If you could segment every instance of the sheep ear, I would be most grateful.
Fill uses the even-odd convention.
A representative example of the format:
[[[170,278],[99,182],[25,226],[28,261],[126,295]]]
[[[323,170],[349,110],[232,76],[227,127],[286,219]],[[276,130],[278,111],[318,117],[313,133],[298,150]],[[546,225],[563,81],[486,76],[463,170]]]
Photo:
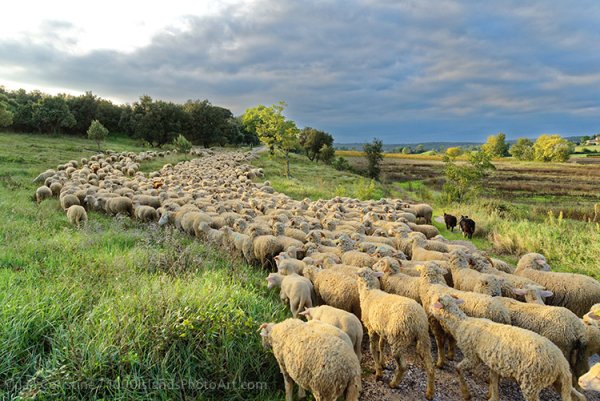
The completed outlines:
[[[444,305],[439,302],[435,302],[433,305],[433,308],[438,309],[443,309]]]
[[[260,332],[261,336],[266,336],[267,334],[266,327],[267,329],[268,323],[264,323],[259,326],[258,332]]]
[[[527,290],[520,288],[515,288],[512,290],[514,294],[521,296],[522,296],[526,295],[527,291]]]
[[[553,292],[548,290],[544,290],[540,292],[541,297],[543,297],[545,298],[553,296]]]
[[[378,272],[374,272],[375,277],[380,278],[384,276],[384,273],[382,272],[376,271]]]

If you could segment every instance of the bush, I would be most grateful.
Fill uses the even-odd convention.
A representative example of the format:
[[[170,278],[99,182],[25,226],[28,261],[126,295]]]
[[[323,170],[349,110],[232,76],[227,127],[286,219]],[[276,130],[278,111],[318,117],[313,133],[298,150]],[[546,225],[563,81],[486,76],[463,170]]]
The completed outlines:
[[[336,170],[341,171],[350,171],[351,167],[348,161],[344,158],[340,156],[332,162],[332,165]]]
[[[173,144],[178,151],[185,154],[189,152],[192,148],[192,143],[185,138],[182,134],[178,134],[180,135],[175,139],[174,138]]]

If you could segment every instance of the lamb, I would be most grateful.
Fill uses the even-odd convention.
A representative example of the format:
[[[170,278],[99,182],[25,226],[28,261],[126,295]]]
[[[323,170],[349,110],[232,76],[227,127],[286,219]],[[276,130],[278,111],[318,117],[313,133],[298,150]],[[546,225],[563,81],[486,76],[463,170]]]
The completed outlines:
[[[463,232],[463,236],[472,239],[473,233],[474,235],[476,225],[474,221],[467,216],[461,216],[461,218],[459,222],[460,227]]]
[[[600,363],[597,363],[586,373],[579,378],[578,382],[581,387],[585,390],[600,391]]]
[[[140,205],[135,207],[134,208],[134,217],[141,221],[146,222],[156,222],[158,219],[158,213],[156,209],[150,206],[144,205]]]
[[[252,249],[254,254],[254,258],[259,261],[263,268],[269,264],[274,267],[276,267],[273,261],[274,257],[284,251],[284,248],[280,241],[274,235],[260,235],[259,230],[254,227],[250,229],[249,238],[252,244]]]
[[[213,228],[211,228],[209,224],[205,222],[201,222],[198,226],[198,233],[200,234],[200,238],[204,240],[209,243],[219,246],[223,245],[224,236],[224,232]]]
[[[459,290],[476,292],[486,294],[492,296],[501,296],[501,287],[500,280],[492,275],[483,273],[470,269],[466,253],[459,251],[454,251],[450,253],[449,266],[452,277],[453,287]]]
[[[430,205],[426,204],[414,204],[412,205],[405,205],[404,210],[409,212],[415,215],[415,217],[424,219],[426,224],[431,224],[432,222],[433,210]]]
[[[282,252],[274,258],[276,264],[278,272],[285,275],[293,274],[294,273],[302,275],[303,271],[306,266],[306,263],[300,260],[295,259],[290,256],[286,252]]]
[[[555,306],[562,306],[567,308],[580,317],[587,313],[593,305],[600,302],[600,283],[591,277],[579,274],[552,272],[544,256],[537,253],[530,253],[523,256],[519,261],[516,269],[515,274],[532,280],[555,294],[547,299],[547,304]]]
[[[260,327],[263,346],[268,349],[272,349],[284,378],[286,394],[286,401],[293,401],[293,386],[295,382],[299,385],[298,398],[304,398],[306,389],[311,391],[316,401],[334,401],[344,395],[346,401],[358,401],[361,388],[361,371],[360,364],[353,351],[351,346],[338,337],[321,331],[318,326],[312,326],[297,319],[288,319],[280,323],[274,324],[264,324]]]
[[[345,274],[327,269],[323,270],[313,266],[307,266],[304,270],[303,275],[311,281],[314,287],[316,294],[318,303],[324,303],[330,306],[350,312],[360,318],[361,314],[360,302],[356,279]]]
[[[434,371],[428,327],[428,320],[424,310],[417,302],[411,299],[383,292],[375,287],[379,273],[363,267],[358,274],[358,284],[360,299],[360,304],[363,312],[362,320],[369,333],[370,349],[374,359],[376,372],[376,378],[381,378],[383,374],[383,345],[386,341],[391,348],[391,352],[397,364],[394,376],[389,385],[393,389],[399,384],[406,369],[404,358],[405,349],[415,343],[417,352],[426,370],[428,378],[425,396],[430,400],[434,395]]]
[[[386,292],[413,299],[417,302],[421,303],[419,292],[419,277],[415,277],[401,273],[400,270],[399,263],[391,263],[387,258],[386,260],[382,259],[373,266],[373,270],[384,274],[380,277],[381,289]]]
[[[52,197],[52,192],[49,187],[45,186],[38,187],[35,194],[36,201],[39,205],[43,200],[48,199]]]
[[[447,230],[451,230],[453,232],[454,229],[457,225],[457,220],[456,216],[451,215],[444,212],[444,216],[443,214],[445,224]]]
[[[545,337],[554,343],[561,351],[570,364],[574,379],[585,373],[588,367],[586,353],[588,338],[587,330],[582,320],[566,308],[533,303],[523,303],[510,298],[498,297],[498,301],[502,303],[509,312],[512,325],[532,331]]]
[[[235,250],[238,256],[242,256],[248,263],[252,263],[253,257],[253,253],[251,247],[247,247],[250,243],[250,239],[248,235],[240,233],[233,231],[231,227],[225,226],[220,229],[224,234],[224,245],[228,248]]]
[[[361,360],[361,356],[363,333],[363,329],[361,321],[353,314],[346,311],[325,305],[307,308],[305,311],[300,312],[299,314],[304,316],[309,320],[315,320],[330,324],[340,329],[346,333],[350,339],[353,345],[354,351],[359,361]]]
[[[118,214],[125,214],[129,216],[133,217],[133,204],[131,198],[120,196],[109,198],[98,198],[103,209],[109,214],[115,215]]]
[[[464,376],[465,371],[476,367],[481,363],[490,368],[489,401],[499,401],[499,377],[514,378],[520,386],[526,401],[539,401],[539,393],[543,388],[553,385],[559,390],[563,400],[585,400],[585,397],[572,387],[572,377],[568,363],[559,348],[550,341],[536,333],[517,327],[500,324],[484,319],[468,317],[458,306],[462,300],[445,295],[430,304],[431,313],[455,339],[464,356],[463,360],[457,364],[457,368],[463,397],[467,400],[471,397]]]
[[[444,278],[446,271],[433,262],[430,262],[419,268],[420,276],[419,288],[421,301],[423,305],[430,305],[432,300],[443,295],[448,295],[460,297],[465,301],[460,307],[468,316],[489,319],[498,323],[506,324],[510,324],[510,315],[508,311],[496,298],[483,294],[461,291],[448,287]],[[430,325],[436,341],[438,352],[438,357],[436,365],[439,368],[443,367],[445,360],[445,343],[447,337],[449,341],[448,359],[452,360],[454,355],[454,340],[443,329],[435,318],[429,313],[429,309],[425,309],[430,317]]]
[[[70,223],[77,226],[79,228],[81,224],[85,224],[88,219],[87,214],[85,210],[82,206],[78,205],[73,205],[68,208],[67,213],[67,218]]]
[[[270,289],[276,286],[281,288],[280,293],[280,298],[284,303],[288,303],[293,317],[296,318],[299,312],[307,308],[311,308],[313,305],[313,285],[307,278],[294,274],[284,276],[284,275],[277,273],[270,273],[267,278],[268,284],[268,288]]]
[[[407,224],[412,231],[420,232],[425,235],[427,239],[429,239],[439,235],[439,231],[435,226],[429,225],[419,225],[412,223],[408,222]]]
[[[448,260],[449,254],[436,251],[432,251],[425,249],[426,244],[426,240],[415,236],[412,240],[411,256],[411,260],[427,261],[440,260]]]
[[[360,267],[370,267],[375,264],[377,260],[369,254],[362,252],[353,250],[353,251],[344,252],[341,257],[341,263]]]

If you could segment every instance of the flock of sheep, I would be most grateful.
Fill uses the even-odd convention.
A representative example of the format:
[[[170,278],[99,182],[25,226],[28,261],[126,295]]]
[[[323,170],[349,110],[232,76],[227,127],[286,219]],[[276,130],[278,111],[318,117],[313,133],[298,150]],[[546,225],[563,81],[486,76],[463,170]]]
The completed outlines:
[[[317,400],[358,400],[361,390],[361,360],[363,329],[367,330],[377,378],[382,378],[386,354],[395,360],[395,372],[388,386],[397,387],[406,369],[405,355],[413,348],[427,373],[425,398],[432,399],[435,393],[435,370],[454,358],[456,345],[464,357],[457,365],[460,388],[465,399],[471,398],[463,373],[482,364],[489,368],[489,400],[499,400],[498,377],[516,379],[526,401],[539,400],[540,390],[553,385],[564,400],[586,400],[580,389],[600,390],[600,366],[593,367],[589,372],[588,357],[600,352],[600,283],[586,275],[552,272],[543,255],[532,253],[524,255],[515,267],[481,253],[468,241],[447,241],[431,223],[433,208],[424,204],[410,205],[399,200],[362,201],[339,197],[328,200],[295,200],[274,191],[269,182],[255,183],[263,171],[250,165],[253,153],[196,151],[197,158],[147,174],[139,172],[139,162],[165,155],[157,152],[96,154],[88,159],[73,160],[41,174],[34,180],[44,184],[34,193],[38,202],[56,195],[71,224],[85,224],[89,209],[114,215],[123,214],[144,221],[171,225],[204,241],[224,248],[249,262],[274,271],[267,276],[268,288],[278,287],[281,300],[289,305],[292,317],[279,323],[265,323],[259,328],[264,346],[271,348],[283,374],[287,401],[292,401],[295,383],[301,398],[308,389]],[[430,332],[435,340],[437,357],[434,362]]]

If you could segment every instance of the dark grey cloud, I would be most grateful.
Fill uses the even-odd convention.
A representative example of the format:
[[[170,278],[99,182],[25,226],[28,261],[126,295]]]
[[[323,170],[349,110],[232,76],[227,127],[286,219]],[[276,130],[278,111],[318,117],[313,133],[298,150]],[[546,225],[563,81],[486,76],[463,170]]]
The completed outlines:
[[[25,40],[0,40],[0,85],[2,79],[76,90],[92,90],[101,95],[132,101],[142,94],[178,101],[205,97],[238,113],[259,103],[268,104],[284,99],[289,105],[288,115],[299,123],[330,130],[339,142],[367,140],[376,135],[388,142],[414,142],[454,138],[475,141],[500,130],[512,137],[544,133],[583,134],[599,131],[600,89],[600,3],[590,0],[575,2],[556,0],[482,2],[437,0],[280,2],[273,0],[260,0],[247,9],[230,8],[213,17],[186,16],[184,28],[170,28],[155,35],[149,45],[128,53],[100,49],[83,55],[70,52],[68,47],[76,43],[77,31],[69,22],[49,21],[43,29],[49,33],[42,41],[35,37]]]

